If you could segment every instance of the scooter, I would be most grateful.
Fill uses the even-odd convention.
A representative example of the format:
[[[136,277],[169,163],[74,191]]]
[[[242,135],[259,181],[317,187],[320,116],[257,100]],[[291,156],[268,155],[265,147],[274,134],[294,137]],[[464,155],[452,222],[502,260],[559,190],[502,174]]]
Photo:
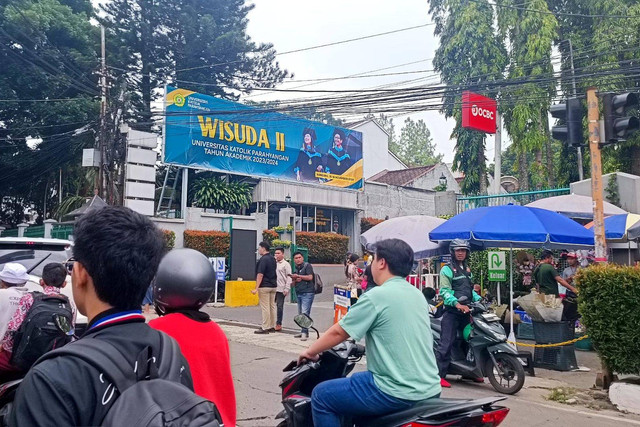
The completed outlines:
[[[451,352],[451,361],[447,374],[460,375],[464,378],[481,378],[488,377],[490,383],[496,391],[506,394],[514,394],[521,390],[525,381],[524,364],[533,376],[533,368],[529,354],[519,354],[516,349],[507,343],[507,336],[498,316],[493,313],[489,313],[481,303],[470,303],[467,297],[462,297],[457,302],[470,308],[471,324],[471,331],[467,343],[459,331]],[[440,342],[442,317],[438,318],[431,317],[430,321],[434,339],[434,351],[437,351]]]
[[[280,384],[284,409],[276,416],[276,420],[282,420],[277,427],[306,427],[313,426],[311,407],[311,395],[314,388],[320,383],[327,380],[346,377],[365,354],[365,348],[350,339],[320,354],[320,360],[299,365],[294,360],[284,368],[285,375]],[[412,408],[383,415],[345,419],[342,425],[346,427],[389,427],[393,426],[404,427],[467,426],[498,426],[507,416],[509,408],[494,405],[507,397],[491,397],[475,400],[434,398],[418,402]],[[319,337],[317,329],[313,328],[313,321],[307,316],[302,314],[295,317],[295,322],[301,327],[313,329]]]

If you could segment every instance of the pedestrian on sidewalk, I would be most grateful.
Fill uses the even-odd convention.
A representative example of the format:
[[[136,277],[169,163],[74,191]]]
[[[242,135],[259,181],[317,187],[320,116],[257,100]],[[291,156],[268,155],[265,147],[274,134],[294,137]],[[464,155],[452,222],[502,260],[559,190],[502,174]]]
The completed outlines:
[[[252,294],[258,294],[261,311],[262,323],[261,328],[253,332],[257,334],[266,334],[270,332],[275,332],[276,316],[276,306],[275,299],[277,287],[277,274],[276,276],[277,264],[275,259],[270,253],[271,245],[264,241],[259,244],[258,251],[260,258],[256,265],[256,285],[255,289],[251,290]]]
[[[281,331],[282,329],[283,312],[285,299],[289,293],[292,280],[290,276],[293,273],[290,265],[284,258],[284,248],[279,247],[275,249],[275,258],[277,262],[277,282],[276,295],[277,315],[275,331]]]
[[[540,263],[533,272],[533,276],[535,280],[538,292],[543,294],[559,296],[559,290],[558,283],[577,294],[577,290],[557,273],[556,268],[552,265],[553,259],[553,253],[548,250],[544,250],[540,257]]]
[[[305,261],[301,252],[295,252],[294,255],[295,273],[291,275],[291,277],[294,283],[298,305],[298,314],[305,314],[309,317],[315,294],[314,277],[314,271],[312,265]],[[302,328],[301,333],[294,336],[296,338],[300,338],[303,342],[308,339],[308,328]]]

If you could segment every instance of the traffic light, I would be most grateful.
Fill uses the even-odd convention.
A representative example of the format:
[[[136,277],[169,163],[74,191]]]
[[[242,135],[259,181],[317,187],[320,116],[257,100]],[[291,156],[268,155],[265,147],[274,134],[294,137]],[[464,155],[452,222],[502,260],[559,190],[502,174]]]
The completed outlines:
[[[605,144],[614,143],[625,140],[628,135],[636,131],[640,128],[640,121],[636,116],[625,117],[624,115],[627,109],[631,108],[638,105],[638,96],[634,93],[615,94],[609,93],[603,96],[603,107],[605,131]]]
[[[552,117],[564,121],[564,125],[557,126],[553,126],[551,130],[553,138],[564,142],[571,147],[579,147],[583,145],[583,122],[584,112],[581,101],[577,97],[567,98],[567,103],[552,105],[550,111]]]

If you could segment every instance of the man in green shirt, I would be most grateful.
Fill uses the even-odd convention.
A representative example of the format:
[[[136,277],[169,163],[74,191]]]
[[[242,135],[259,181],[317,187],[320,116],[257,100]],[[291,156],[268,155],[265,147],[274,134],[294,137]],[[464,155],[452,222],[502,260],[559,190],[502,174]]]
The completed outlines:
[[[537,291],[543,294],[559,296],[558,283],[577,294],[576,288],[570,284],[564,279],[561,276],[553,266],[553,253],[548,250],[544,250],[540,257],[540,263],[533,272],[533,276],[535,280]]]
[[[341,417],[380,415],[408,408],[420,401],[439,396],[441,390],[435,357],[427,303],[420,291],[403,280],[411,271],[413,260],[413,251],[405,242],[398,239],[390,239],[378,242],[371,267],[373,280],[381,285],[363,294],[345,316],[299,356],[299,362],[318,359],[318,354],[333,347],[351,337],[356,340],[365,338],[367,350],[367,371],[355,373],[350,377],[326,381],[315,387],[312,394],[312,408],[314,425],[326,427],[340,426]]]

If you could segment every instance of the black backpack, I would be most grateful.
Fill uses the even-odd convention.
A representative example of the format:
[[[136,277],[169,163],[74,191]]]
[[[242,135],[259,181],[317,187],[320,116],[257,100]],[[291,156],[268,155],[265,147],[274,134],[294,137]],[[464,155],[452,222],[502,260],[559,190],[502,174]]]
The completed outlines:
[[[323,282],[319,274],[315,273],[314,274],[314,292],[315,294],[319,294],[322,293],[323,289]]]
[[[59,356],[75,356],[92,365],[112,381],[119,394],[100,424],[104,426],[147,426],[151,427],[180,426],[194,426],[223,427],[222,418],[214,403],[196,394],[180,382],[183,367],[181,354],[178,344],[166,334],[159,332],[161,339],[161,347],[158,358],[154,355],[149,346],[142,354],[144,358],[137,360],[135,370],[118,349],[109,342],[93,338],[83,338],[66,347],[45,354],[36,363]]]
[[[23,322],[13,336],[13,349],[10,364],[22,371],[26,371],[43,355],[52,350],[63,346],[71,341],[74,333],[73,324],[73,311],[68,298],[63,295],[49,295],[39,292],[33,292],[33,304],[27,313]]]

